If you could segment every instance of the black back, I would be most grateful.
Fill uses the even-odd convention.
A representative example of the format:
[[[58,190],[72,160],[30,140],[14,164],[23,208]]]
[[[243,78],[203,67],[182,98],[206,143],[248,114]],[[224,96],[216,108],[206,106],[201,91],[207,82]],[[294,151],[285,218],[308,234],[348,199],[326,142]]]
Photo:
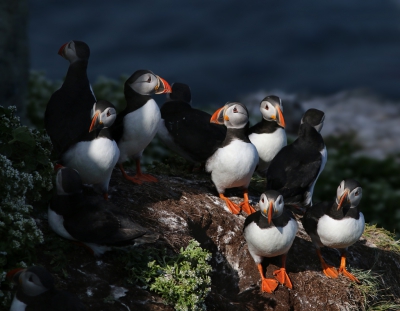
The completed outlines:
[[[271,162],[267,174],[267,190],[270,189],[280,192],[283,196],[285,204],[296,203],[302,202],[305,193],[309,188],[317,177],[322,163],[322,157],[320,152],[324,147],[324,143],[321,135],[310,125],[305,123],[300,126],[299,133],[299,137],[291,144],[282,148]]]
[[[87,70],[88,60],[78,60],[70,65],[64,82],[60,89],[53,93],[47,105],[45,113],[45,128],[52,142],[54,150],[59,157],[74,144],[78,142],[88,133],[91,122],[91,110],[96,100],[91,91],[89,81],[87,75]]]

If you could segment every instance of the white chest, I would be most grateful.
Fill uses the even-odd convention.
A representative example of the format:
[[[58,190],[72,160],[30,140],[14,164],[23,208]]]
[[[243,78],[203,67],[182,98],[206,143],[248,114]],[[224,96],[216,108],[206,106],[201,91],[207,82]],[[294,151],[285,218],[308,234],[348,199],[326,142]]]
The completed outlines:
[[[119,157],[119,150],[116,141],[105,138],[97,138],[96,140],[90,141],[79,142],[69,149],[63,156],[64,165],[75,169],[80,173],[83,183],[88,184],[95,184],[100,183],[111,174],[110,174],[117,162]]]
[[[156,135],[159,127],[161,116],[159,108],[154,100],[150,99],[144,106],[126,115],[123,121],[124,130],[123,135],[118,144],[121,153],[120,156],[120,162],[126,161],[130,157],[140,156],[142,152]]]
[[[59,215],[49,208],[48,209],[48,220],[49,224],[53,231],[62,237],[71,240],[77,240],[71,236],[66,230],[63,224],[64,220],[63,216]]]
[[[262,257],[272,257],[284,254],[288,252],[295,238],[298,228],[296,220],[292,219],[283,227],[276,227],[274,226],[267,229],[261,229],[257,224],[253,223],[249,224],[244,231],[244,236],[247,242],[250,253],[256,262]]]
[[[247,187],[250,182],[251,177],[259,160],[257,151],[253,144],[244,142],[240,140],[233,140],[230,144],[222,148],[219,148],[209,159],[206,164],[206,170],[212,173],[212,179],[218,190],[235,187]]]
[[[364,230],[365,222],[364,217],[361,212],[359,219],[349,218],[345,218],[341,220],[336,220],[326,215],[320,218],[318,223],[317,232],[321,242],[325,246],[336,248],[344,248],[348,247],[358,241],[362,234]]]
[[[10,309],[10,311],[23,311],[25,310],[27,305],[19,300],[18,299],[15,294]]]
[[[260,158],[258,170],[262,171],[268,168],[269,164],[276,155],[283,147],[287,145],[287,141],[285,129],[279,128],[275,132],[271,133],[263,133],[261,134],[253,133],[248,137],[257,150]]]

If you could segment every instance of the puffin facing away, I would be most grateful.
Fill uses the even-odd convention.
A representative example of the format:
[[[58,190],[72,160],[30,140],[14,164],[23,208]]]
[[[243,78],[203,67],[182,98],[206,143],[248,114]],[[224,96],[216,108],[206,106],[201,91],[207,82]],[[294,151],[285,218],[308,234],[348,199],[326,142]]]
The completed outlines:
[[[315,184],[320,174],[324,168],[327,158],[327,151],[322,137],[319,132],[322,128],[324,120],[324,113],[316,108],[307,110],[302,119],[297,138],[293,143],[282,148],[271,162],[267,174],[267,189],[275,190],[281,193],[285,200],[285,204],[292,205],[301,211],[305,208],[312,205],[312,197]]]
[[[358,283],[361,283],[355,276],[346,270],[346,260],[347,248],[359,240],[364,230],[365,224],[364,217],[358,206],[362,196],[362,187],[358,182],[352,179],[347,179],[342,181],[337,189],[337,193],[335,202],[322,202],[307,209],[302,221],[305,230],[311,238],[322,266],[325,275],[332,278],[337,278],[339,273]],[[323,246],[340,249],[341,253],[341,260],[339,272],[332,266],[327,264],[322,257],[320,250]]]
[[[158,130],[160,121],[160,110],[156,102],[152,99],[151,94],[162,94],[171,92],[171,87],[166,81],[149,70],[138,70],[129,77],[125,83],[124,92],[127,105],[125,109],[118,114],[116,121],[111,129],[113,138],[117,143],[120,150],[120,156],[118,161],[118,165],[123,175],[126,179],[139,184],[143,181],[152,182],[157,182],[156,178],[150,175],[141,173],[140,161],[143,151],[155,136]],[[127,175],[123,167],[123,163],[133,158],[136,162],[136,175],[132,177]]]
[[[188,85],[181,83],[174,83],[172,86],[172,92],[167,100],[161,108],[161,122],[158,134],[160,138],[168,148],[177,153],[192,163],[198,162],[205,163],[209,157],[213,154],[225,138],[226,134],[226,127],[221,125],[210,123],[211,115],[203,111],[191,107],[191,93]]]
[[[54,280],[53,276],[44,268],[40,266],[32,266],[26,269],[15,269],[7,273],[7,280],[16,284],[17,291],[13,299],[10,311],[40,310],[53,311],[84,311],[86,308],[77,296],[68,292],[55,289]]]
[[[206,171],[211,173],[211,178],[219,194],[220,198],[224,200],[230,211],[234,214],[238,214],[241,208],[248,214],[255,212],[254,208],[249,204],[248,197],[248,188],[252,176],[259,160],[257,150],[251,142],[246,134],[248,127],[248,112],[246,107],[242,104],[238,102],[228,102],[225,106],[217,110],[213,115],[210,122],[221,124],[225,124],[227,131],[226,137],[219,147],[210,158],[206,161]],[[244,201],[238,206],[224,196],[225,189],[239,187],[244,188]]]
[[[61,163],[65,166],[78,170],[84,184],[91,184],[103,193],[105,199],[108,199],[108,190],[109,182],[111,177],[112,171],[118,160],[120,152],[116,143],[112,138],[108,128],[114,123],[117,115],[115,108],[109,101],[101,100],[94,104],[91,112],[92,118],[90,126],[87,130],[86,135],[82,136],[81,141],[73,145],[63,154]]]
[[[108,201],[103,200],[97,196],[84,195],[82,192],[83,188],[81,179],[78,172],[73,169],[65,167],[60,169],[57,173],[56,178],[56,193],[51,200],[48,211],[48,218],[50,227],[58,234],[67,239],[79,241],[88,246],[93,251],[94,255],[98,256],[111,249],[111,246],[121,246],[136,243],[153,243],[158,239],[158,235],[149,231],[134,221],[132,215],[128,213],[123,209],[117,207]]]
[[[88,61],[90,56],[90,51],[89,47],[85,42],[73,40],[61,46],[59,50],[58,54],[69,61],[70,65],[64,81],[60,89],[53,93],[47,105],[45,113],[45,128],[52,142],[55,153],[59,157],[71,147],[82,139],[82,136],[86,134],[91,124],[91,111],[96,99],[94,95],[88,79],[87,72]]]
[[[273,190],[268,190],[261,195],[259,203],[260,210],[252,214],[246,218],[244,226],[244,234],[248,247],[250,253],[258,267],[262,281],[262,291],[272,293],[278,285],[277,281],[273,279],[268,279],[264,277],[263,269],[261,264],[264,257],[273,257],[282,255],[282,268],[273,272],[274,275],[280,284],[292,289],[292,284],[285,268],[287,254],[295,238],[298,228],[297,222],[294,218],[290,210],[284,208],[284,201],[282,195]]]
[[[267,170],[272,160],[283,147],[287,145],[287,141],[285,129],[285,121],[283,115],[283,108],[281,100],[279,97],[272,95],[264,98],[260,104],[260,111],[262,115],[262,121],[249,128],[249,138],[258,151],[259,157],[259,163],[257,169],[258,172],[265,176]]]

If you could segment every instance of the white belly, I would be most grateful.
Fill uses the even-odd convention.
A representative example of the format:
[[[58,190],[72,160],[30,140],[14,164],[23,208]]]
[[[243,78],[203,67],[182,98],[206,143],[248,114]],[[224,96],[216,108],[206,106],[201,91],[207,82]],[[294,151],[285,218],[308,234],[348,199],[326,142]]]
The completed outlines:
[[[261,134],[253,133],[249,136],[250,141],[254,144],[258,152],[259,156],[259,162],[257,170],[262,172],[266,171],[270,163],[276,155],[283,147],[287,145],[287,141],[286,134],[285,130],[283,128],[279,128],[273,133],[265,133]]]
[[[25,310],[27,305],[19,300],[18,299],[15,294],[9,311],[23,311]]]
[[[49,225],[53,231],[62,237],[71,240],[77,240],[71,236],[66,230],[63,224],[64,220],[63,216],[59,215],[55,212],[49,208],[48,209],[48,219]]]
[[[353,218],[345,218],[341,220],[336,220],[326,215],[320,218],[318,223],[317,232],[321,242],[325,246],[336,248],[346,248],[358,241],[362,234],[364,230],[365,222],[364,217],[361,212],[358,220]]]
[[[154,100],[150,99],[144,106],[126,115],[123,120],[124,130],[123,135],[118,144],[120,151],[120,157],[118,162],[121,163],[127,161],[131,158],[135,159],[141,157],[143,151],[152,140],[158,131],[161,116],[159,108]]]
[[[241,187],[247,188],[259,159],[257,151],[253,144],[244,142],[240,140],[234,140],[228,145],[222,148],[220,148],[208,159],[206,166],[206,170],[211,173],[211,177],[219,193],[224,193],[226,188]]]
[[[83,184],[90,184],[99,185],[102,191],[107,191],[109,182],[112,172],[112,171],[118,160],[120,152],[115,141],[105,138],[98,138],[89,142],[79,142],[69,149],[63,156],[63,163],[68,167],[76,169],[80,173]]]
[[[287,253],[292,245],[298,229],[298,225],[295,219],[291,219],[285,227],[280,227],[278,228],[274,226],[267,229],[260,229],[257,224],[253,223],[249,224],[244,231],[244,236],[247,242],[249,251],[256,263],[260,263],[262,261],[262,257],[273,257]]]

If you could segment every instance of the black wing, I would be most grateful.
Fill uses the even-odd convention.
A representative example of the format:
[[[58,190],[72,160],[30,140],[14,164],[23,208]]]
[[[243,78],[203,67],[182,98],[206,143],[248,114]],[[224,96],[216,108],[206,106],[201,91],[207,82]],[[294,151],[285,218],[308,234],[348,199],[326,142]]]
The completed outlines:
[[[312,206],[308,207],[302,219],[301,219],[303,226],[305,230],[308,234],[314,233],[315,235],[317,228],[319,219],[324,215],[325,215],[327,210],[332,206],[333,202],[321,202]]]
[[[299,149],[294,142],[294,143],[284,147],[278,153],[272,161],[267,172],[267,189],[276,190],[282,194],[286,203],[296,202],[301,202],[304,194],[309,188],[318,175],[322,161],[322,154],[316,150],[311,149],[305,150]]]

